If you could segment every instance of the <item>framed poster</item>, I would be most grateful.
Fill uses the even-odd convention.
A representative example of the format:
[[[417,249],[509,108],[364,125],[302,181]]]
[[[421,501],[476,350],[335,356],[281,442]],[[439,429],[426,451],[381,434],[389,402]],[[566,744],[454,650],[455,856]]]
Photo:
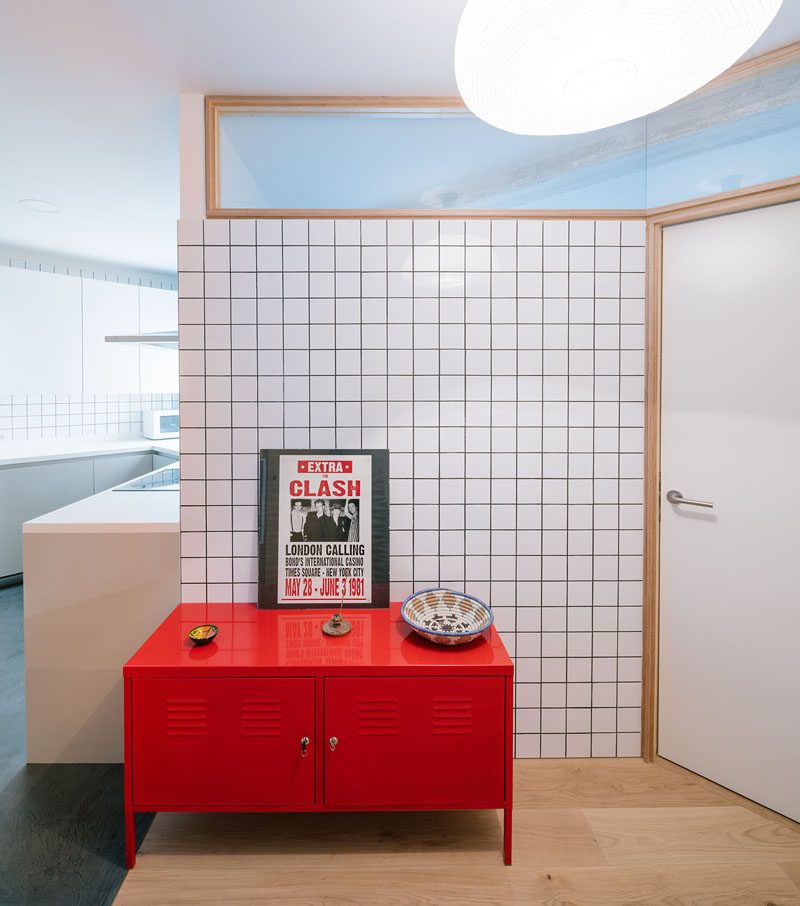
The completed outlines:
[[[342,608],[389,607],[389,450],[260,450],[258,527],[259,609],[316,608],[337,611]]]

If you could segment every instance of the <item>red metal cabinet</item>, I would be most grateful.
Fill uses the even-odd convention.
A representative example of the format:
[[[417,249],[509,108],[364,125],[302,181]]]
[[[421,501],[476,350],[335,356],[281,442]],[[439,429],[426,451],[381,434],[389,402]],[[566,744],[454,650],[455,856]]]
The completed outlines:
[[[513,666],[494,626],[479,640],[455,649],[423,641],[401,620],[397,603],[388,610],[364,610],[350,616],[353,632],[339,639],[321,634],[322,613],[260,610],[249,604],[181,604],[125,665],[125,802],[127,866],[135,864],[135,811],[321,811],[383,809],[491,808],[504,810],[504,860],[511,862]],[[220,632],[210,645],[195,648],[187,637],[192,625],[216,623]]]
[[[141,678],[134,681],[131,699],[131,719],[136,731],[132,747],[133,800],[142,811],[148,803],[157,806],[312,805],[315,799],[313,758],[303,755],[302,737],[314,738],[315,699],[313,678]]]
[[[503,799],[503,772],[497,766],[503,764],[505,718],[503,677],[391,677],[333,677],[325,679],[324,803],[329,807],[383,807],[416,805],[423,802],[434,806],[491,807]]]

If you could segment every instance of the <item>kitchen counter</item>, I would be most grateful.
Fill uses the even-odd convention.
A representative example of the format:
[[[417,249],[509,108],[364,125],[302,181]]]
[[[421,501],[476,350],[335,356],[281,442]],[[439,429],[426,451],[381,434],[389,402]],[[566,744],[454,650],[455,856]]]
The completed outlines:
[[[43,531],[42,524],[61,524],[84,525],[119,524],[122,531],[129,531],[125,526],[140,524],[176,524],[178,520],[177,503],[168,499],[176,494],[167,494],[167,499],[132,500],[124,506],[115,499],[119,494],[103,496],[103,492],[178,459],[178,439],[153,441],[145,438],[100,435],[75,438],[0,442],[0,558],[0,577],[15,576],[23,571],[23,525],[38,519],[32,531]]]
[[[122,666],[179,601],[179,494],[177,490],[122,491],[104,490],[24,522],[23,530],[27,744],[28,761],[39,763],[118,762],[122,760],[123,719]],[[4,471],[82,468],[81,457],[108,464],[125,454],[178,454],[178,441],[99,441],[89,438],[71,443],[66,453],[64,442],[14,442],[17,463]],[[58,465],[41,461],[72,456],[75,461]]]
[[[55,500],[44,515],[22,521],[22,556],[25,578],[25,673],[28,762],[113,762],[122,760],[122,665],[179,601],[179,491],[105,491],[149,470],[153,463],[151,452],[177,459],[178,440],[117,439],[88,436],[83,438],[0,442],[0,476],[4,476],[9,497],[21,488],[40,495],[39,505]]]
[[[179,514],[179,492],[175,490],[147,491],[122,491],[106,490],[26,522],[23,526],[23,536],[31,533],[72,531],[79,532],[93,532],[101,528],[109,532],[178,532]]]
[[[42,439],[13,441],[0,441],[0,467],[10,465],[128,453],[150,451],[167,455],[179,453],[179,439],[153,440],[142,438],[117,439],[102,435],[88,435],[83,437]]]

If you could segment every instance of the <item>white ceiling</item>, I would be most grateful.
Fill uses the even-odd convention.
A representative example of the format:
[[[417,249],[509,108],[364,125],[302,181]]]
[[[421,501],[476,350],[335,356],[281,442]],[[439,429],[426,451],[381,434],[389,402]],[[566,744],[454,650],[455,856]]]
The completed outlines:
[[[456,95],[452,59],[456,27],[465,0],[134,0],[4,0],[0,41],[0,78],[3,86],[2,161],[0,172],[0,245],[31,248],[81,258],[100,259],[149,270],[172,271],[175,267],[175,222],[178,216],[178,153],[177,96],[182,92],[213,94],[319,94]],[[753,56],[800,40],[800,0],[785,0],[773,24],[746,56]],[[20,198],[41,198],[60,205],[60,214],[36,214],[19,206]]]

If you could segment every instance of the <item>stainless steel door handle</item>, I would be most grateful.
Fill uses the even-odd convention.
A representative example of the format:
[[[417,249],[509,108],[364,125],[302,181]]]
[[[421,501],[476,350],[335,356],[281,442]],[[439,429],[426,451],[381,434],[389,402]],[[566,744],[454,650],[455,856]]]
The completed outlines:
[[[668,491],[666,494],[667,501],[672,504],[682,504],[696,506],[706,508],[713,508],[713,503],[684,498],[681,492],[673,489]]]

